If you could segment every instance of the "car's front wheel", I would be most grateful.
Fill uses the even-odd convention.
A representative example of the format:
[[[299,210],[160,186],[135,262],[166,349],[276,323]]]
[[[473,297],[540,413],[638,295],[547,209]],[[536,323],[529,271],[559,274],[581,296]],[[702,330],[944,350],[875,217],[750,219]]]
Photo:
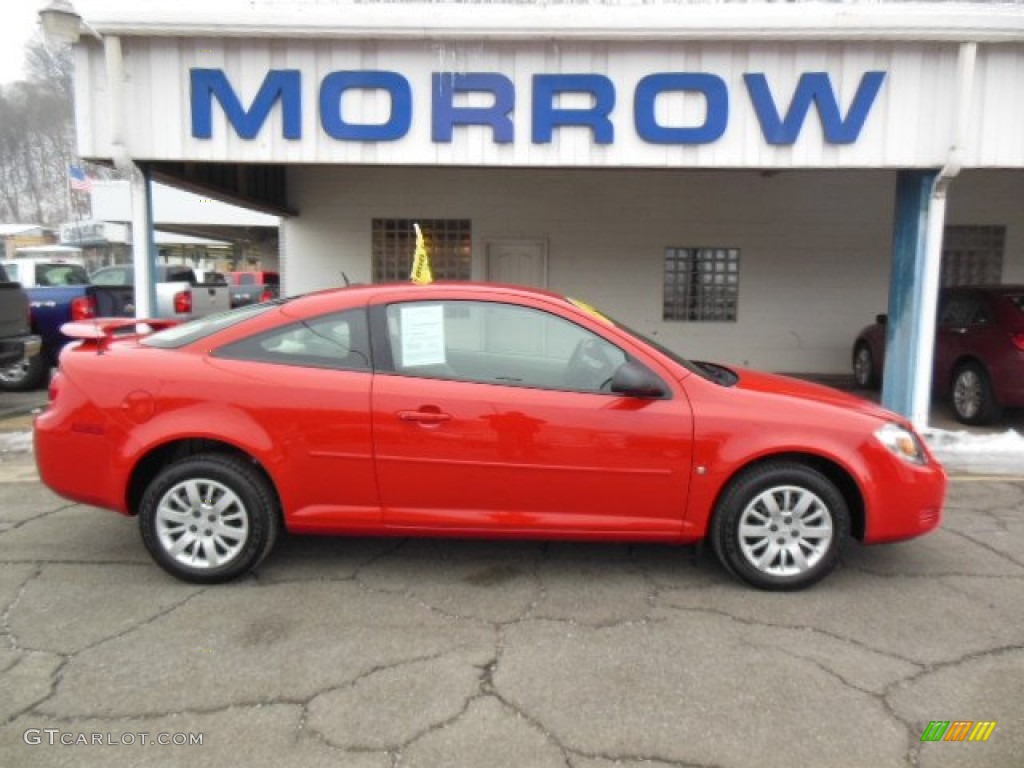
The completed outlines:
[[[734,479],[723,494],[716,508],[711,530],[712,547],[725,567],[751,585],[766,590],[795,590],[812,585],[831,572],[837,563],[850,528],[848,507],[843,495],[827,477],[809,466],[789,461],[777,461],[749,468]]]
[[[139,523],[144,544],[157,563],[168,572],[182,580],[197,583],[219,583],[235,578],[253,569],[268,553],[276,540],[280,526],[277,499],[264,475],[250,462],[238,457],[212,453],[193,456],[177,461],[158,473],[145,490],[139,510]]]
[[[991,423],[999,417],[1001,409],[995,398],[989,377],[984,368],[977,363],[969,362],[957,368],[954,374],[951,389],[951,401],[955,417],[963,423],[970,425],[982,425]]]

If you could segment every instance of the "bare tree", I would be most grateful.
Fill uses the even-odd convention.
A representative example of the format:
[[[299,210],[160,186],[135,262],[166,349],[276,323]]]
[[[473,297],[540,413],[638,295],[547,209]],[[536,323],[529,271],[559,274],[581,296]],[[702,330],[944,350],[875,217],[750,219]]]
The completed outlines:
[[[75,197],[82,193],[69,193],[68,167],[75,162],[72,78],[72,60],[68,46],[48,47],[38,34],[26,47],[26,80],[0,88],[0,221],[27,222],[55,226],[64,221],[80,217],[81,206],[76,204]]]

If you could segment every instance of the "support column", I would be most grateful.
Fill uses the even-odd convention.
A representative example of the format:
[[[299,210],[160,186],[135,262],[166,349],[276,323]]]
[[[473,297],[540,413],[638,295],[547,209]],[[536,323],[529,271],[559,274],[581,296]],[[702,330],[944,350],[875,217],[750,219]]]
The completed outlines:
[[[132,207],[132,232],[133,262],[135,282],[135,302],[137,318],[153,318],[157,310],[155,284],[155,247],[153,231],[152,200],[150,174],[147,166],[133,164],[130,176]]]
[[[944,204],[935,211],[933,193],[938,172],[930,171],[900,171],[897,182],[892,267],[886,335],[887,342],[881,404],[912,420],[919,429],[927,426],[933,363],[936,309],[941,257],[941,237],[944,215]]]

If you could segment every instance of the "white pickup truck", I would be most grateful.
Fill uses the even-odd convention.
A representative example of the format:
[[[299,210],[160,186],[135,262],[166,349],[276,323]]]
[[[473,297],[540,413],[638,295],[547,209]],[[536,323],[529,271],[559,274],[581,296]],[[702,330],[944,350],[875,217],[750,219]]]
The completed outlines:
[[[156,296],[155,317],[187,320],[231,309],[228,285],[222,282],[199,283],[195,273],[190,267],[179,265],[157,265],[155,274],[156,280]],[[135,285],[133,265],[116,265],[102,268],[92,273],[91,280],[94,285]]]

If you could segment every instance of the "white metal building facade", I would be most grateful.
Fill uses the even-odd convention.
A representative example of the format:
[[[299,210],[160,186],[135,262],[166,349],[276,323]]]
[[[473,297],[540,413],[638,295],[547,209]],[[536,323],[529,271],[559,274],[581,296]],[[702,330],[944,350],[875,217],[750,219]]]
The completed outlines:
[[[894,230],[903,216],[895,195],[900,175],[920,170],[935,175],[929,225],[961,237],[996,233],[989,264],[1002,282],[1024,282],[1024,6],[1017,3],[859,3],[515,2],[393,3],[299,0],[131,3],[77,0],[75,7],[89,26],[77,48],[76,88],[79,147],[82,156],[175,169],[203,165],[283,167],[282,263],[285,291],[291,293],[380,277],[380,232],[407,221],[460,222],[470,243],[459,276],[533,283],[585,298],[686,355],[782,371],[848,372],[850,345],[857,330],[889,305],[894,288]],[[708,254],[735,288],[730,312],[666,319],[679,279],[666,274]],[[931,324],[935,303],[924,300],[918,322]],[[927,276],[912,290],[935,294]]]

